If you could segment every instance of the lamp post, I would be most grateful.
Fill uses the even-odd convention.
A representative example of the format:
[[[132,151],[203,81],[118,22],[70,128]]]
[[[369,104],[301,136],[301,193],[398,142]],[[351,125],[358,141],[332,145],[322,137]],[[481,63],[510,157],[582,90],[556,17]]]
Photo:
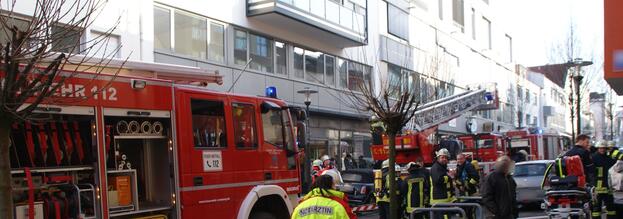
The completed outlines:
[[[576,131],[577,135],[581,135],[581,107],[580,88],[583,77],[581,74],[581,67],[584,66],[592,65],[594,63],[591,61],[584,61],[580,58],[576,58],[573,60],[568,62],[568,65],[574,67],[574,72],[573,76],[572,76],[575,87],[575,93],[576,99],[575,97],[576,105],[576,112],[575,114],[577,118],[576,123],[577,128]]]
[[[309,148],[309,141],[306,139],[304,147],[305,148],[304,159],[303,181],[303,187],[302,189],[304,193],[308,192],[310,187],[311,181],[311,169],[310,160],[311,152]],[[302,90],[296,92],[305,96],[304,104],[306,105],[306,120],[305,122],[307,127],[306,132],[308,132],[309,128],[309,107],[311,103],[311,95],[319,92],[308,87],[306,87]],[[305,137],[308,139],[309,133],[305,133]]]

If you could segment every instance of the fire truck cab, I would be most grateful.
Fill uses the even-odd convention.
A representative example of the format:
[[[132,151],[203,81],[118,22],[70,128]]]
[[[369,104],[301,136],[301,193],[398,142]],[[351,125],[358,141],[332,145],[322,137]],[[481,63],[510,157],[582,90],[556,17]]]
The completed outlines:
[[[478,133],[480,134],[465,135],[459,136],[458,139],[463,142],[464,147],[463,150],[464,153],[472,153],[473,158],[481,162],[494,162],[497,158],[496,151],[501,151],[506,154],[508,150],[506,138],[503,135],[494,133]]]
[[[516,130],[507,132],[506,135],[510,140],[509,145],[511,150],[515,151],[523,149],[528,152],[530,159],[535,160],[550,159],[554,159],[568,147],[572,145],[569,137],[563,134],[553,131],[549,131],[535,128]]]
[[[14,124],[11,139],[11,174],[16,218],[42,219],[47,218],[229,218],[287,218],[291,213],[300,191],[299,151],[297,147],[295,125],[302,134],[305,128],[296,122],[304,119],[304,113],[276,98],[248,96],[212,91],[197,86],[181,85],[169,80],[128,76],[98,75],[95,80],[91,73],[79,73],[64,82],[55,101],[46,103],[37,108],[36,113],[49,119],[39,123],[23,122]],[[59,95],[71,91],[72,96]]]

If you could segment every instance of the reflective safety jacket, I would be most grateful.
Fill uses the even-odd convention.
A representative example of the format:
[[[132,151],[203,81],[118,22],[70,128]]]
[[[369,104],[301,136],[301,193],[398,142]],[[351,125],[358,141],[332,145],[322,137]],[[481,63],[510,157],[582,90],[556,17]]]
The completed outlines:
[[[615,160],[605,154],[601,154],[597,152],[592,155],[592,157],[596,171],[596,175],[594,185],[595,185],[595,189],[598,194],[611,193],[608,185],[608,170],[615,164]]]
[[[621,152],[618,148],[614,147],[608,152],[608,156],[616,161],[617,160],[623,160],[623,152]]]
[[[382,171],[382,187],[379,192],[375,193],[376,200],[377,204],[379,202],[390,202],[389,186],[390,182],[388,179],[389,179],[389,172],[387,168],[383,168]],[[403,186],[402,187],[403,182],[401,178],[399,176],[400,172],[396,172],[396,195],[399,196],[401,195],[400,190]],[[400,196],[398,199],[400,200]]]
[[[401,189],[401,193],[405,195],[404,201],[406,204],[406,208],[407,212],[412,212],[416,208],[421,208],[426,206],[429,202],[429,188],[430,184],[429,179],[430,175],[427,169],[423,168],[418,168],[410,171],[410,175],[405,178]]]
[[[465,195],[472,195],[476,193],[478,188],[480,177],[477,171],[472,164],[466,161],[463,165],[457,165],[457,178],[458,176],[457,184],[461,189],[462,193],[465,193]]]
[[[431,168],[431,177],[429,178],[430,182],[430,204],[445,203],[452,202],[456,200],[453,194],[452,180],[447,174],[447,165],[442,165],[436,161]]]
[[[291,219],[317,219],[350,218],[350,219],[357,218],[350,208],[344,193],[331,189],[323,190],[316,188],[303,197],[300,204],[295,208],[292,215]]]

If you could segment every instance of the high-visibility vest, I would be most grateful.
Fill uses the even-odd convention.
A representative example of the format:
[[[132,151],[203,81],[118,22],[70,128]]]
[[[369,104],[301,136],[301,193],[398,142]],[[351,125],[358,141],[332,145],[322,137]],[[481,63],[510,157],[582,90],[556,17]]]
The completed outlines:
[[[457,199],[453,196],[452,189],[453,191],[452,186],[449,176],[443,176],[444,184],[446,192],[446,194],[445,198],[441,198],[435,199],[434,197],[434,193],[435,189],[441,189],[439,188],[435,188],[435,186],[433,182],[432,177],[429,177],[430,183],[430,203],[431,205],[439,203],[448,203],[453,202]]]
[[[426,201],[424,195],[425,190],[424,192],[425,181],[426,179],[422,177],[423,178],[415,178],[407,179],[406,183],[407,183],[406,209],[408,212],[412,212],[415,208],[421,208],[425,206]]]

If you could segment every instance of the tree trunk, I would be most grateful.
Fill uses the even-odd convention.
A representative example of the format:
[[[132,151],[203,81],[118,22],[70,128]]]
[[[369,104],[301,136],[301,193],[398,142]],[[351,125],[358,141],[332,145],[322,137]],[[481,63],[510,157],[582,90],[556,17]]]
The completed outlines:
[[[398,197],[396,193],[398,190],[396,182],[395,160],[396,152],[396,144],[395,140],[397,135],[393,133],[388,133],[389,147],[389,154],[388,158],[389,162],[388,174],[388,178],[390,182],[389,184],[390,204],[390,219],[398,219],[400,216],[398,210],[399,206]]]
[[[9,119],[5,117],[0,117],[0,218],[13,218],[13,206],[11,186],[10,159],[9,148],[11,143],[9,139],[11,131],[11,123]]]

